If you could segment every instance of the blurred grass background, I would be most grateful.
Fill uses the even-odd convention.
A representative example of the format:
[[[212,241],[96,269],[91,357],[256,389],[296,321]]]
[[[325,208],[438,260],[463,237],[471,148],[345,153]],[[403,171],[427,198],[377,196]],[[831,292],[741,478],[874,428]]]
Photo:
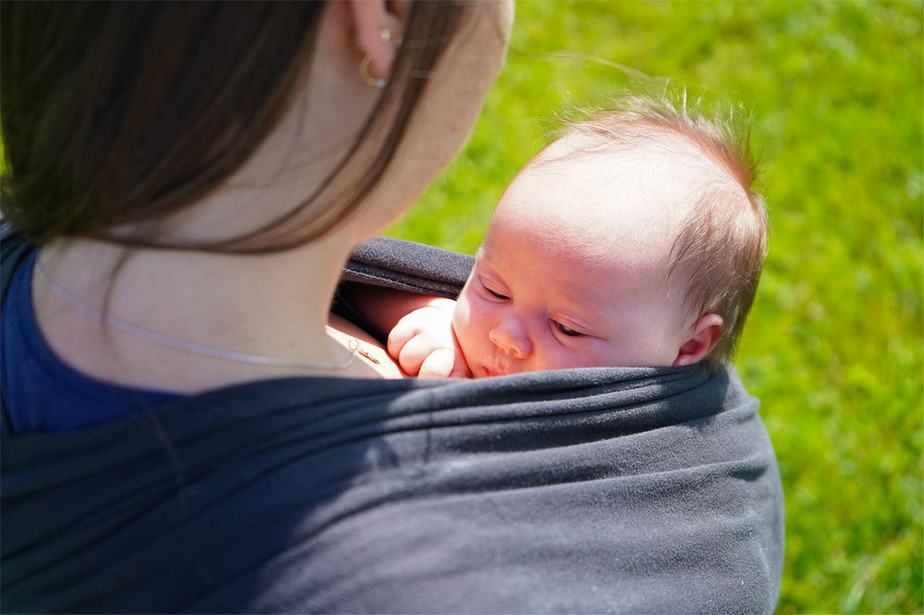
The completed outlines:
[[[713,102],[738,102],[754,112],[752,139],[764,170],[761,188],[771,212],[771,248],[758,295],[736,362],[747,387],[762,400],[762,412],[778,454],[786,498],[787,545],[779,612],[916,613],[924,611],[922,536],[922,444],[924,440],[924,318],[922,314],[924,149],[924,76],[921,2],[615,2],[528,0],[518,3],[510,54],[466,151],[389,234],[472,253],[482,239],[495,203],[512,176],[547,140],[561,116],[576,107],[600,105],[632,81],[607,63],[618,63],[654,77],[664,77]],[[562,53],[599,59],[563,59]]]

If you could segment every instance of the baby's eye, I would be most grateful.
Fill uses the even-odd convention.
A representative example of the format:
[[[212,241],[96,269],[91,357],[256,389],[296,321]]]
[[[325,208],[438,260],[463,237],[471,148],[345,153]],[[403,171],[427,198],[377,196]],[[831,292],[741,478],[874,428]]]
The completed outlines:
[[[584,336],[584,334],[568,327],[565,325],[557,321],[553,321],[555,327],[563,334],[570,337],[579,337]]]
[[[493,290],[485,284],[483,280],[479,279],[479,281],[481,284],[482,288],[494,297],[500,300],[505,300],[509,299],[509,297]]]

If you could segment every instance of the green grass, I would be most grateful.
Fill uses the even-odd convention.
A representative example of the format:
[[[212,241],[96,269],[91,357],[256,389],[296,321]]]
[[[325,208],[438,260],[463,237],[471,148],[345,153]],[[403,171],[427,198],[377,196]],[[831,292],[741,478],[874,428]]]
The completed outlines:
[[[543,145],[561,117],[575,107],[600,104],[631,81],[607,63],[619,63],[652,76],[665,77],[713,100],[741,103],[754,112],[753,140],[764,164],[762,187],[771,212],[771,247],[761,287],[736,360],[746,385],[762,400],[762,412],[777,450],[786,495],[787,543],[780,612],[907,613],[924,611],[922,540],[922,444],[924,440],[922,274],[922,192],[924,188],[922,3],[795,2],[558,2],[537,0],[519,3],[510,56],[465,152],[390,234],[471,253],[482,239],[494,205],[513,174]],[[565,59],[556,54],[582,55],[597,59]]]

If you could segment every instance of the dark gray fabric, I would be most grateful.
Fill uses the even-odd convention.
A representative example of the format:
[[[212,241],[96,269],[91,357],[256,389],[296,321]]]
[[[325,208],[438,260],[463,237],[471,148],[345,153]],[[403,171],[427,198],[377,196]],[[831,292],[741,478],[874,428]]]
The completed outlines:
[[[782,497],[774,454],[753,400],[730,370],[712,374],[699,365],[666,369],[583,369],[470,381],[364,380],[301,378],[258,382],[209,392],[155,413],[68,434],[2,435],[2,611],[117,612],[709,612],[771,612],[777,596],[782,558]]]
[[[359,244],[355,249],[342,277],[344,281],[390,287],[417,294],[431,294],[453,298],[458,295],[474,263],[474,257],[444,250],[423,244],[390,238],[378,237]]]

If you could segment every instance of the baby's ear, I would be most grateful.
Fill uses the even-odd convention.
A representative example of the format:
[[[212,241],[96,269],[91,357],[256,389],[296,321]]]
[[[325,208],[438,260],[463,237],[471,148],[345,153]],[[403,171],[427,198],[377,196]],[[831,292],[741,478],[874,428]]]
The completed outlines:
[[[713,349],[720,339],[724,322],[721,316],[713,313],[709,313],[699,318],[692,326],[690,330],[691,336],[681,347],[672,365],[677,366],[690,365],[699,361],[707,356]]]

